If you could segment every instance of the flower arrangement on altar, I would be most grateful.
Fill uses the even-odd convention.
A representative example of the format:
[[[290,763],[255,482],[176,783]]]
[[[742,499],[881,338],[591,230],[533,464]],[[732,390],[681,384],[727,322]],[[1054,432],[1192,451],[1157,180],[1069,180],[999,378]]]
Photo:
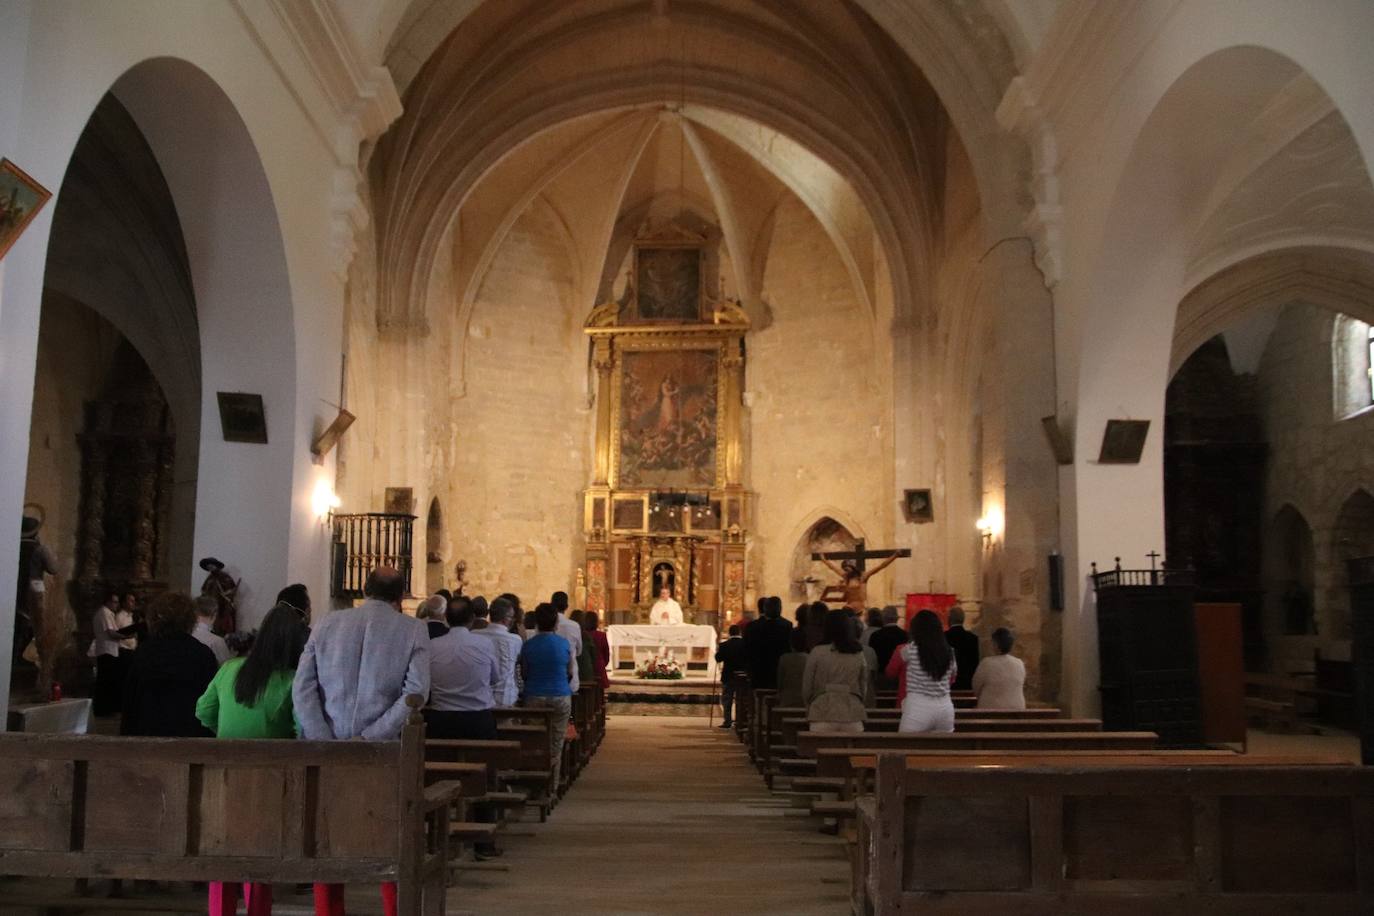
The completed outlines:
[[[676,680],[685,678],[684,672],[679,662],[670,652],[664,655],[656,655],[637,666],[634,673],[637,678],[653,680]]]

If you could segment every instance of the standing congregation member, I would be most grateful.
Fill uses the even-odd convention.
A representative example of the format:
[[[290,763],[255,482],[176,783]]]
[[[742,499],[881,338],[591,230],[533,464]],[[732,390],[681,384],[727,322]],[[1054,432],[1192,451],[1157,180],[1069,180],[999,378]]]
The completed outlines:
[[[469,604],[458,608],[448,617],[449,631],[430,643],[430,701],[424,712],[428,738],[492,740],[498,736],[494,711],[497,691],[502,680],[495,642],[472,630],[476,618],[474,608]]]
[[[792,624],[781,616],[782,607],[781,598],[773,596],[761,599],[760,605],[764,615],[742,631],[746,668],[752,689],[770,689],[775,687],[779,659],[787,653],[791,640]]]
[[[128,614],[122,623],[119,619],[119,594],[115,589],[105,588],[101,605],[92,618],[92,640],[87,655],[95,660],[96,668],[96,680],[93,693],[93,713],[97,716],[110,716],[120,711],[125,679],[133,657],[134,640],[125,638],[118,630],[133,623],[132,616]]]
[[[441,595],[436,594],[427,598],[417,607],[416,618],[425,622],[428,635],[432,640],[448,633],[447,613],[449,609],[449,603]]]
[[[803,700],[807,706],[807,716],[810,730],[820,732],[863,732],[867,706],[872,704],[872,675],[846,610],[834,610],[826,615],[823,634],[825,641],[810,652],[803,677]]]
[[[562,591],[555,591],[551,597],[550,603],[554,608],[558,616],[556,632],[569,642],[574,662],[574,673],[570,688],[572,693],[577,693],[580,686],[580,679],[576,667],[577,660],[582,652],[583,636],[581,626],[571,620],[567,613],[569,604],[569,599],[567,593]]]
[[[875,607],[869,607],[864,618],[865,623],[859,639],[864,646],[869,646],[871,637],[882,627],[884,622],[881,610]]]
[[[804,676],[808,657],[805,632],[800,627],[792,629],[790,643],[790,651],[779,659],[776,679],[777,691],[776,706],[789,708],[805,706],[803,695]]]
[[[722,665],[721,678],[721,702],[723,709],[723,721],[720,728],[730,728],[733,724],[733,712],[736,698],[735,673],[744,670],[746,660],[744,640],[741,636],[741,627],[737,624],[732,624],[729,628],[727,640],[719,645],[715,653],[715,661]]]
[[[224,638],[214,633],[212,628],[219,610],[218,602],[213,598],[203,595],[194,599],[196,623],[192,633],[193,637],[210,649],[219,665],[223,665],[232,655]]]
[[[265,616],[247,658],[232,658],[222,665],[196,706],[196,717],[215,737],[237,739],[291,739],[296,737],[292,696],[294,675],[309,633],[297,608],[280,602]],[[209,888],[209,916],[232,916],[236,913],[239,884],[211,881]],[[272,910],[272,889],[270,884],[251,883],[243,886],[247,916],[269,916]]]
[[[1010,653],[1014,643],[1014,636],[1009,629],[1000,626],[991,635],[991,640],[998,654],[982,660],[972,679],[972,688],[977,695],[977,708],[1008,709],[1026,709],[1024,689],[1026,673],[1024,662]]]
[[[489,626],[479,630],[473,629],[474,634],[492,642],[496,656],[499,673],[499,682],[494,690],[496,706],[504,708],[516,706],[519,696],[518,659],[524,643],[520,636],[510,630],[510,623],[515,611],[510,601],[503,596],[492,600],[489,609]]]
[[[898,608],[892,605],[887,605],[881,611],[882,625],[878,632],[872,634],[869,639],[869,646],[874,650],[880,675],[879,684],[882,689],[893,689],[899,684],[886,674],[888,665],[895,651],[908,641],[908,635],[905,629],[900,623],[900,614]]]
[[[957,666],[958,674],[953,686],[954,690],[971,690],[972,679],[979,665],[980,651],[978,637],[964,628],[965,612],[956,605],[949,610],[949,627],[945,634],[946,639],[953,651]]]
[[[599,615],[594,611],[587,611],[583,619],[584,638],[590,640],[595,649],[596,669],[596,680],[604,690],[610,687],[608,670],[610,662],[610,653],[608,640],[605,632],[599,628]]]
[[[192,599],[181,593],[165,593],[153,599],[148,608],[146,622],[148,637],[141,642],[125,683],[120,734],[134,736],[201,737],[207,734],[196,717],[196,704],[216,674],[218,667],[214,653],[191,635],[196,619]]]
[[[954,732],[955,715],[950,690],[958,669],[957,662],[943,632],[939,618],[932,610],[921,610],[912,618],[911,641],[894,653],[887,669],[889,676],[896,677],[904,669],[906,692],[901,708],[900,732]]]
[[[314,628],[301,658],[293,686],[293,700],[301,737],[308,740],[397,740],[409,716],[405,696],[430,694],[429,639],[425,624],[400,612],[406,582],[395,568],[379,567],[370,573],[363,589],[366,599],[362,605],[331,612]],[[344,916],[344,885],[315,885],[316,916]],[[396,916],[396,885],[390,882],[382,885],[385,916]]]
[[[560,618],[553,604],[541,603],[534,611],[537,633],[525,642],[519,659],[524,683],[523,705],[533,708],[549,708],[555,710],[551,736],[551,752],[553,768],[551,791],[556,793],[559,782],[562,750],[571,713],[571,697],[577,675],[576,659],[569,641],[557,632]]]
[[[276,605],[284,605],[294,610],[308,627],[311,623],[312,604],[306,584],[301,583],[294,583],[285,587],[277,594]]]

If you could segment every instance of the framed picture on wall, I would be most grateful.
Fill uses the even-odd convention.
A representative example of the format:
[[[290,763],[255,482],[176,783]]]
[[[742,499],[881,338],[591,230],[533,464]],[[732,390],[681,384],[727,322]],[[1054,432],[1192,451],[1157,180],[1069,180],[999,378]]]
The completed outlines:
[[[930,489],[905,489],[904,494],[904,508],[907,521],[913,523],[926,523],[933,522],[933,503]]]
[[[227,442],[266,444],[268,440],[263,400],[260,394],[236,392],[216,392],[221,421],[223,439]]]
[[[49,191],[7,159],[0,159],[0,259],[6,254],[51,196]]]

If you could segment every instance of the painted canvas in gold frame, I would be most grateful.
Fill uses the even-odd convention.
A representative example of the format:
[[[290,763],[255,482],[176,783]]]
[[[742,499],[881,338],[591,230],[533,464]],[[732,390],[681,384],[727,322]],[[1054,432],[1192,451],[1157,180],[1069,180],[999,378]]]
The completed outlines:
[[[718,486],[723,473],[724,448],[718,440],[724,399],[719,342],[693,347],[669,340],[623,341],[616,369],[612,452],[616,487],[676,489]]]
[[[701,283],[702,252],[698,245],[636,245],[634,261],[635,293],[635,321],[648,323],[667,322],[696,322],[703,320]]]

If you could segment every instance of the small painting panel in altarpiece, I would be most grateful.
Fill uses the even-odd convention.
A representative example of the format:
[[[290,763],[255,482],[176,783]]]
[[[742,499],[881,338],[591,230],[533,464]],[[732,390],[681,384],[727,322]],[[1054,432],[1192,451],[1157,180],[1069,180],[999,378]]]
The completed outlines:
[[[628,499],[613,499],[612,514],[613,528],[617,530],[627,530],[636,531],[643,530],[645,505],[641,498],[636,497]]]
[[[620,394],[618,476],[621,487],[648,486],[671,488],[710,486],[716,481],[718,350],[706,350],[661,350],[629,351],[624,354]]]

